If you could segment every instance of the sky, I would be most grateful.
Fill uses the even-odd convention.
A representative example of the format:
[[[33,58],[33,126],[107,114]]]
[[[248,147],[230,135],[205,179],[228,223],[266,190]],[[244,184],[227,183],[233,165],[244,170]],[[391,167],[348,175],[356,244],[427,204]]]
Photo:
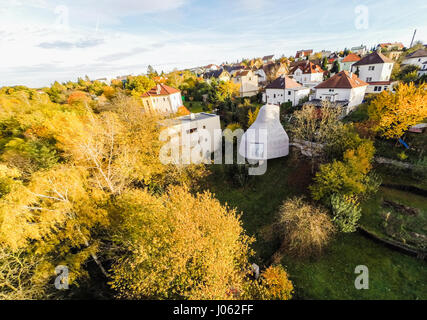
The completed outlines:
[[[423,0],[404,1],[400,0],[305,0],[296,1],[280,0],[156,0],[75,0],[71,1],[39,0],[0,0],[0,86],[25,85],[31,87],[41,87],[50,85],[55,81],[63,82],[87,75],[91,79],[106,77],[110,79],[122,75],[145,73],[149,64],[160,72],[206,65],[212,63],[235,62],[244,58],[260,57],[274,53],[277,57],[294,55],[299,49],[330,50],[340,50],[364,44],[370,48],[380,42],[400,42],[409,47],[414,30],[418,29],[415,40],[427,42],[427,2]]]

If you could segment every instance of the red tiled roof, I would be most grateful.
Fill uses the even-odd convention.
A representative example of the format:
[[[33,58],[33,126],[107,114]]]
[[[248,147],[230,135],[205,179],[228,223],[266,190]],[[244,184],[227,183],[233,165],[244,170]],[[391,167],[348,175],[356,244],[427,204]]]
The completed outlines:
[[[338,88],[349,89],[358,87],[367,86],[368,84],[357,77],[354,73],[350,75],[347,71],[341,71],[329,79],[321,83],[315,87],[315,89],[330,88]]]
[[[361,60],[360,56],[356,55],[358,54],[351,53],[347,55],[342,61],[343,62],[356,62],[360,60]]]
[[[142,97],[156,96],[169,95],[173,94],[174,93],[180,92],[180,90],[167,86],[163,84],[159,84],[152,88],[148,91],[143,94],[142,93]]]
[[[244,71],[240,71],[236,72],[235,77],[245,76],[248,75],[248,74],[250,70],[242,70]]]
[[[304,74],[319,73],[323,73],[324,71],[320,66],[313,63],[309,61],[308,61],[304,64],[295,66],[290,72],[290,74],[294,74],[294,73],[297,69],[301,69]]]
[[[394,81],[388,80],[390,81],[380,81],[366,82],[370,85],[389,85],[396,81]]]

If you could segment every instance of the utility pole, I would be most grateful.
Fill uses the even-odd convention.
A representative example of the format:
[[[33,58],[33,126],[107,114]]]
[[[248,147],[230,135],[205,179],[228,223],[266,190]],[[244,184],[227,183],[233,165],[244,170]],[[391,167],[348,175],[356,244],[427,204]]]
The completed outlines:
[[[413,45],[413,44],[417,30],[418,29],[415,29],[412,39],[410,46],[411,48]]]

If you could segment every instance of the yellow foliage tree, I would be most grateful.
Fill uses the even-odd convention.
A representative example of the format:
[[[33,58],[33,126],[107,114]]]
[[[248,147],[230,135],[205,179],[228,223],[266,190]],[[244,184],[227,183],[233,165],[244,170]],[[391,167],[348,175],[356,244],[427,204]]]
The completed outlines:
[[[167,194],[157,198],[144,191],[137,190],[121,195],[117,203],[116,213],[127,212],[114,237],[116,248],[126,254],[115,259],[112,269],[112,279],[111,284],[120,298],[146,299],[233,299],[232,292],[242,290],[245,275],[249,269],[248,258],[250,252],[249,245],[252,240],[245,235],[240,220],[234,211],[222,206],[210,193],[191,195],[185,187],[172,187]]]
[[[412,83],[408,84],[400,84],[397,88],[395,92],[384,91],[375,98],[368,107],[369,118],[375,122],[375,129],[383,136],[390,139],[395,139],[399,138],[412,126],[427,118],[427,87],[425,83],[421,84],[417,87]]]

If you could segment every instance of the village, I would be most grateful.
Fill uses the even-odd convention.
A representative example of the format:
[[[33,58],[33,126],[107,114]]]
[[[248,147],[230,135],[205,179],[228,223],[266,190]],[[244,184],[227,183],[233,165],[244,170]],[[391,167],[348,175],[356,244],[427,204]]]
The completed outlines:
[[[112,79],[84,77],[37,88],[7,86],[0,88],[0,224],[1,263],[11,270],[5,277],[9,287],[0,289],[1,297],[7,299],[162,299],[229,300],[426,299],[427,189],[427,110],[426,99],[427,46],[418,41],[406,46],[400,42],[380,43],[370,48],[363,44],[338,51],[303,49],[290,56],[265,56],[165,72],[148,67],[146,72],[119,76]],[[180,305],[175,314],[205,314],[207,309]],[[56,270],[66,270],[67,277],[58,274]]]

